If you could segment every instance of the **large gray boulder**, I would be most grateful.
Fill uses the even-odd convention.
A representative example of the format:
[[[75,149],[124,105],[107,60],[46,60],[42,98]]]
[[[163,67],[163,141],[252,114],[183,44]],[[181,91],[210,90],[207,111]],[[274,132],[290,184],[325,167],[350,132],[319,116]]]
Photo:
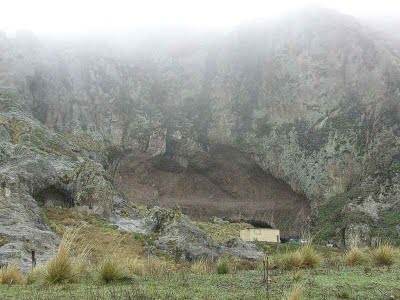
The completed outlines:
[[[160,237],[156,241],[157,246],[161,249],[170,253],[177,258],[192,261],[198,259],[207,259],[216,258],[222,255],[223,253],[222,247],[216,243],[203,231],[194,224],[187,216],[182,214],[179,208],[172,209],[168,209],[157,207],[151,209],[149,216],[145,219],[145,223],[152,232],[159,233]]]
[[[156,242],[157,246],[161,249],[170,253],[178,258],[190,261],[201,259],[216,259],[225,254],[230,254],[240,258],[255,260],[262,258],[262,253],[253,244],[237,239],[230,240],[225,245],[221,245],[212,240],[213,239],[192,222],[187,216],[182,214],[179,208],[172,209],[166,209],[155,207],[150,211],[149,216],[145,219],[145,223],[151,231],[159,233],[160,235]]]

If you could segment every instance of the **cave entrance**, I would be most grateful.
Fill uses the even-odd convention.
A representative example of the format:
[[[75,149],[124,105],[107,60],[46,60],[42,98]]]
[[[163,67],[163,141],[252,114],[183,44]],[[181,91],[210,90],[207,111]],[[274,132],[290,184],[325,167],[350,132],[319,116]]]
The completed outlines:
[[[281,236],[300,236],[306,225],[310,211],[310,205],[307,199],[294,191],[288,184],[264,170],[250,157],[240,151],[229,146],[221,145],[213,145],[208,148],[207,152],[193,155],[181,156],[175,153],[165,154],[161,157],[151,157],[135,153],[127,153],[119,162],[117,167],[112,170],[115,185],[132,202],[151,206],[156,205],[172,208],[179,205],[183,213],[188,215],[192,218],[203,221],[212,219],[216,216],[231,221],[244,221],[258,228],[269,228],[273,227],[281,230]]]
[[[34,196],[35,200],[40,204],[46,207],[56,207],[58,206],[70,208],[74,206],[74,202],[73,198],[69,192],[63,189],[58,188],[54,186],[51,186],[41,191],[35,195]]]
[[[268,223],[264,221],[260,220],[252,219],[245,219],[244,222],[245,222],[255,227],[255,228],[272,229],[273,229],[273,226],[272,226]]]

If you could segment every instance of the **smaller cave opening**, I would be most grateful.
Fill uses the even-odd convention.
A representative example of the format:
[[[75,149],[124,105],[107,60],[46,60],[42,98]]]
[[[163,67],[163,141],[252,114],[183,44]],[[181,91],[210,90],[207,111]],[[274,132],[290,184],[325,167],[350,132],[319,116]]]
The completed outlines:
[[[37,193],[33,196],[36,201],[41,205],[45,206],[46,207],[63,207],[70,208],[75,206],[74,200],[71,194],[71,193],[64,189],[56,187],[57,186],[51,186]]]
[[[261,220],[253,219],[245,219],[244,222],[249,224],[255,227],[256,228],[265,228],[272,229],[273,227],[268,223]]]

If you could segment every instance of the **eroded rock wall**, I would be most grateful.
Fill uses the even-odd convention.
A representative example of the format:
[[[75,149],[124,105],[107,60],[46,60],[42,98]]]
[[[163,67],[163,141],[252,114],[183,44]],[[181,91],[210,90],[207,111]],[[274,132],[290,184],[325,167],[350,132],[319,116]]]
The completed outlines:
[[[353,226],[368,226],[372,232],[388,232],[398,239],[399,209],[398,181],[399,149],[400,57],[398,50],[351,18],[331,11],[311,10],[273,22],[260,22],[241,26],[223,37],[203,39],[189,45],[181,40],[169,47],[154,47],[149,51],[123,52],[105,43],[92,47],[58,46],[44,46],[32,37],[18,37],[14,40],[2,39],[1,84],[15,89],[34,119],[62,137],[69,143],[71,152],[81,160],[93,160],[107,167],[111,177],[118,175],[118,163],[132,153],[141,153],[137,156],[167,161],[169,169],[190,170],[191,166],[204,162],[216,144],[241,151],[268,174],[287,183],[292,191],[306,199],[313,210],[312,225],[326,239],[340,235],[343,229]],[[145,197],[159,197],[160,188],[145,189]],[[286,203],[281,198],[274,203]]]

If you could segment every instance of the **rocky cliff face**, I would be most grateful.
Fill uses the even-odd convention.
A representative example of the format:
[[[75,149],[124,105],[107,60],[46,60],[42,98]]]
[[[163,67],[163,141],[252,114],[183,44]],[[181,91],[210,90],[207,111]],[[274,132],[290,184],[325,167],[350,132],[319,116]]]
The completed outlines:
[[[105,44],[43,44],[27,34],[12,39],[0,38],[0,84],[1,88],[0,117],[0,170],[5,183],[17,184],[20,194],[42,203],[53,202],[83,207],[108,216],[129,212],[129,202],[167,205],[180,204],[187,213],[197,216],[215,214],[232,218],[258,219],[283,229],[285,235],[299,234],[310,225],[319,238],[326,239],[357,233],[365,240],[375,236],[399,237],[399,149],[400,57],[398,48],[371,33],[351,18],[334,12],[317,10],[304,12],[276,22],[260,22],[242,26],[222,37],[204,38],[189,42],[180,40],[163,45],[147,43],[140,48],[125,48]],[[20,198],[16,196],[3,203],[17,204]]]

